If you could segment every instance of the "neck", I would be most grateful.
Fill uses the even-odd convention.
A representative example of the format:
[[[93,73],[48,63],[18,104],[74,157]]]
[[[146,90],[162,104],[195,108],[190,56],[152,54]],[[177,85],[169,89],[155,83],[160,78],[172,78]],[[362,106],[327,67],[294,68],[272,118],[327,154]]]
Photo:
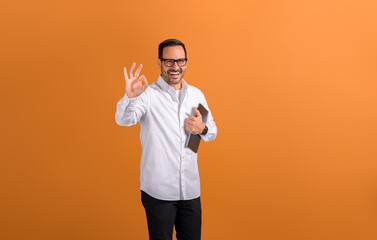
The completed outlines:
[[[180,84],[173,84],[175,85],[169,84],[176,90],[180,90],[182,87],[182,82],[178,83]]]

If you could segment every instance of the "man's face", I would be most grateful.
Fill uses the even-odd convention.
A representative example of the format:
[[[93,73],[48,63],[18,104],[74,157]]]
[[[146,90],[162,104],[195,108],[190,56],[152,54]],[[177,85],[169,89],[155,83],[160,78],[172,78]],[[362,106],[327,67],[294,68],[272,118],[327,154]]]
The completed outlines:
[[[169,67],[166,67],[165,62],[159,59],[157,61],[158,65],[161,70],[161,75],[164,80],[170,85],[172,86],[176,89],[180,89],[182,85],[181,86],[181,81],[185,73],[187,66],[188,65],[186,65],[182,67],[178,66],[178,62],[174,62],[173,66]],[[179,59],[185,59],[185,52],[182,46],[168,46],[170,47],[165,47],[163,50],[162,58],[165,59],[172,59],[176,60]]]

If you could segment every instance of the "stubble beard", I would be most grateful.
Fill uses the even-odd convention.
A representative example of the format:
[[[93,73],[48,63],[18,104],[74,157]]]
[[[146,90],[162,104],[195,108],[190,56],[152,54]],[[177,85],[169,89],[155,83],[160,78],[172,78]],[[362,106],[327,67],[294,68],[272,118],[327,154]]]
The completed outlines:
[[[183,76],[183,71],[181,70],[179,70],[180,74],[179,78],[177,79],[172,78],[170,74],[169,75],[169,71],[166,71],[164,74],[162,71],[161,75],[164,80],[170,85],[176,85],[181,84]]]

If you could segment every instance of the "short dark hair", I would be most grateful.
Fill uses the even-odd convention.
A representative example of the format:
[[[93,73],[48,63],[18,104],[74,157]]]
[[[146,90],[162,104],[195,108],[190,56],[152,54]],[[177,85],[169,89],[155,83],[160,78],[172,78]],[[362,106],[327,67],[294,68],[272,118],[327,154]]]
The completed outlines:
[[[165,47],[176,46],[182,46],[184,50],[185,54],[186,59],[187,58],[187,54],[185,46],[180,40],[174,39],[167,39],[159,44],[158,51],[158,58],[162,60],[163,50]]]

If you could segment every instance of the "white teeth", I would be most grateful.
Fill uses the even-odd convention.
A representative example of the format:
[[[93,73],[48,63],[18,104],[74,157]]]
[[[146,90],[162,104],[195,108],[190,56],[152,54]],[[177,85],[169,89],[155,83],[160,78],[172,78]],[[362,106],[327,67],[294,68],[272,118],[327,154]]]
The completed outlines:
[[[178,75],[180,73],[178,72],[170,72],[170,74],[174,75]]]

